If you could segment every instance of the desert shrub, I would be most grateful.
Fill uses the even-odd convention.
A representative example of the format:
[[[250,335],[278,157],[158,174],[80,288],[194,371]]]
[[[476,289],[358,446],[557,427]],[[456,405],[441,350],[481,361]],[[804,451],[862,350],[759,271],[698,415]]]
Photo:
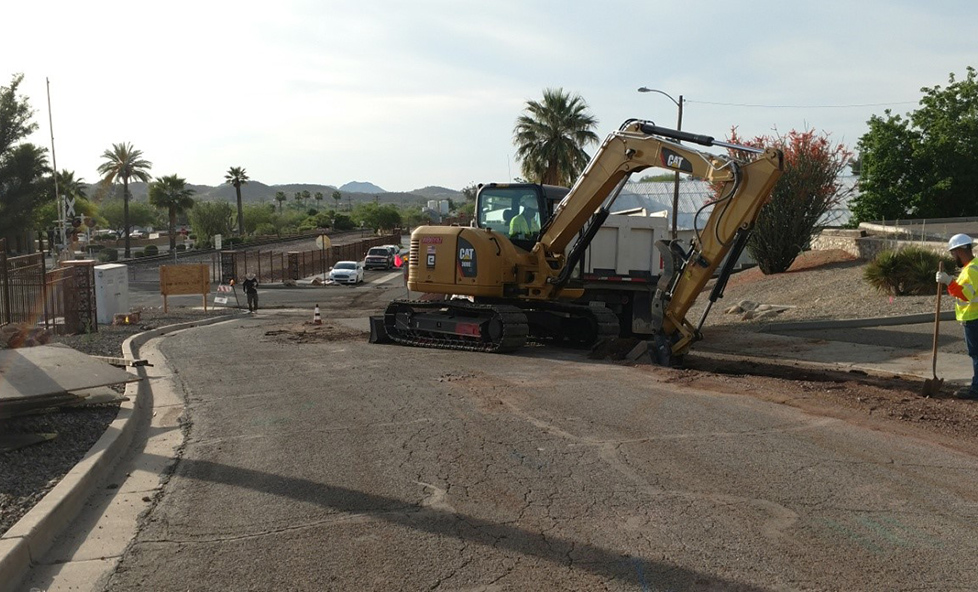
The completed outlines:
[[[272,223],[264,222],[257,225],[255,230],[255,234],[262,236],[276,235],[277,231],[276,227]]]
[[[159,254],[159,248],[155,245],[147,245],[143,251],[145,256],[154,256]]]
[[[133,254],[134,258],[142,258],[146,256],[146,253],[142,250],[138,250],[140,251],[137,251]]]
[[[882,251],[868,264],[864,272],[864,279],[879,292],[896,296],[907,295],[926,295],[935,292],[935,273],[938,268],[939,262],[943,261],[945,271],[951,273],[954,267],[954,261],[948,256],[942,256],[928,250],[913,246],[895,250]]]
[[[177,251],[185,251],[187,247],[185,246],[187,245],[180,243],[182,244],[177,244],[175,248],[176,248]]]
[[[114,249],[105,249],[97,253],[97,259],[101,262],[113,262],[118,260],[118,252]]]

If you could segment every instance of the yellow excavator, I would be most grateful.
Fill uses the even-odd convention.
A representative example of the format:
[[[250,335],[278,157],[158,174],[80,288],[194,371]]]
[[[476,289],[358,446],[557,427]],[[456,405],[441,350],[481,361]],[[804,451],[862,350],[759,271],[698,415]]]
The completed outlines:
[[[602,305],[574,303],[583,295],[572,273],[630,175],[651,167],[661,167],[710,181],[720,189],[707,220],[686,249],[677,240],[657,243],[665,264],[651,301],[653,359],[665,364],[675,363],[700,336],[700,329],[686,320],[686,313],[730,252],[710,299],[721,297],[724,283],[761,210],[768,201],[783,168],[783,153],[771,148],[763,150],[716,141],[712,137],[659,127],[648,121],[628,120],[605,140],[571,189],[535,184],[490,184],[480,187],[476,200],[473,226],[420,226],[411,234],[407,289],[427,295],[423,300],[393,300],[385,310],[382,330],[391,341],[407,345],[504,353],[518,349],[529,340],[589,346],[601,340],[619,336],[618,317]],[[680,142],[728,148],[756,155],[748,162],[696,150]]]

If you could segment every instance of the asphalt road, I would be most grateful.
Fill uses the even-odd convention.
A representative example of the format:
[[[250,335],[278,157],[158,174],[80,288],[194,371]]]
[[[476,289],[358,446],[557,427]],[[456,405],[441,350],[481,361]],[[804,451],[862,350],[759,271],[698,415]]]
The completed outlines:
[[[325,310],[328,330],[313,340],[304,312],[264,311],[250,318],[180,333],[163,340],[161,348],[186,388],[188,428],[182,459],[108,584],[108,590],[735,590],[973,590],[978,579],[978,459],[939,447],[743,396],[696,390],[673,383],[681,371],[589,361],[579,352],[530,346],[517,355],[486,355],[367,344],[365,336],[337,319],[361,316],[402,288],[392,283],[348,289]]]

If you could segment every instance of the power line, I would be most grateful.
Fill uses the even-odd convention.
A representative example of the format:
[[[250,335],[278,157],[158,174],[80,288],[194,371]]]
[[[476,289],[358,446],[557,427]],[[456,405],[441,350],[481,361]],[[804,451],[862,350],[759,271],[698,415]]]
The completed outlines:
[[[876,103],[853,104],[839,105],[776,105],[758,104],[732,103],[704,101],[685,99],[685,103],[693,103],[709,105],[739,107],[756,108],[795,109],[799,108],[808,109],[838,109],[849,108],[880,107],[917,104],[919,103],[915,101]]]

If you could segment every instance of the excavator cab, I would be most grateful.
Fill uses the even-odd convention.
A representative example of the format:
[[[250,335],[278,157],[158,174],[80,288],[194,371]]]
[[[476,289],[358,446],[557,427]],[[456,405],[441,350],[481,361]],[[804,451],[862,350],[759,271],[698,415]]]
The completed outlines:
[[[534,184],[491,184],[481,185],[477,196],[476,211],[476,227],[490,229],[506,236],[515,245],[529,252],[538,241],[541,228],[545,227],[552,214],[554,203],[558,203],[569,190],[563,187]]]

